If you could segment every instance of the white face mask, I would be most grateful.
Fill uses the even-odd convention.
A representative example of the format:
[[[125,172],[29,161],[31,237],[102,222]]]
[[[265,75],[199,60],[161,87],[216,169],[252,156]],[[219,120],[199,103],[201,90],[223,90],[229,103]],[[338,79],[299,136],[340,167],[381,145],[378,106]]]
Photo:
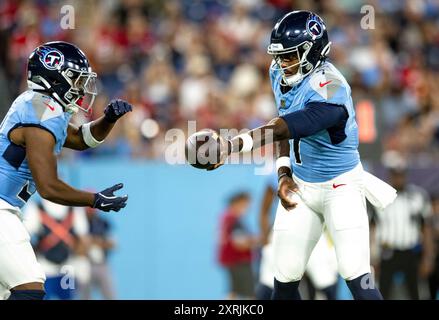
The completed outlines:
[[[275,50],[276,46],[270,45],[268,49],[268,53],[272,55],[274,63],[272,64],[272,68],[281,72],[282,76],[281,84],[287,86],[295,86],[301,82],[306,75],[307,75],[314,69],[312,64],[307,61],[306,57],[312,46],[313,43],[305,42],[297,46],[287,49]],[[295,72],[290,72],[295,70]]]
[[[96,96],[97,94],[97,90],[96,81],[97,77],[96,73],[87,71],[80,71],[70,68],[69,68],[62,72],[65,79],[71,84],[71,88],[64,96],[65,100],[71,102],[64,107],[71,110],[74,112],[78,110],[81,110],[87,113],[90,112]]]

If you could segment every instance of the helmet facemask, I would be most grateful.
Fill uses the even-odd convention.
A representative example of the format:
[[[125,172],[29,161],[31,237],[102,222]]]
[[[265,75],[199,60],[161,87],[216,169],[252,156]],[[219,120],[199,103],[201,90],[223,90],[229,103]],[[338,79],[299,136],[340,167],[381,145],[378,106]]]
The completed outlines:
[[[65,93],[63,99],[65,110],[70,112],[75,113],[79,110],[89,113],[90,112],[96,96],[97,94],[97,90],[96,81],[97,77],[96,73],[89,71],[80,71],[72,68],[68,68],[60,73],[70,85],[70,89]]]
[[[288,86],[294,86],[298,84],[309,74],[314,70],[312,63],[307,60],[307,55],[311,49],[313,44],[310,42],[304,42],[297,46],[285,49],[279,49],[276,44],[271,44],[268,48],[267,52],[273,56],[273,60],[274,62],[271,67],[273,69],[281,72],[282,76],[281,85]],[[291,70],[297,70],[294,74],[289,74]],[[290,61],[298,61],[293,64],[289,64]],[[283,67],[286,63],[287,67]]]
[[[282,75],[281,85],[286,86],[295,86],[301,82],[301,81],[321,64],[322,60],[316,62],[315,67],[307,58],[307,54],[312,50],[313,43],[309,41],[305,41],[297,46],[284,49],[281,44],[272,43],[268,48],[267,53],[273,56],[273,62],[271,68],[274,70],[280,71]],[[322,59],[329,53],[331,42],[329,42],[322,51],[321,55]],[[297,70],[294,74],[288,75],[290,69]],[[288,64],[289,61],[298,61],[293,64]],[[282,67],[282,65],[286,63],[288,67]]]

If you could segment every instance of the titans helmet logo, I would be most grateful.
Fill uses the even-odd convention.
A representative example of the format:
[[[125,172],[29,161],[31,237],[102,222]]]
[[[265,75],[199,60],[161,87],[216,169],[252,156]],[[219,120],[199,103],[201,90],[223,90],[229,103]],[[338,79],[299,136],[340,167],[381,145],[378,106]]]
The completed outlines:
[[[53,48],[43,46],[38,48],[37,53],[39,56],[40,61],[41,61],[45,68],[49,69],[50,70],[56,70],[61,66],[63,65],[64,61],[64,55],[59,51]]]
[[[307,26],[307,32],[309,33],[313,40],[320,38],[323,35],[324,27],[320,20],[317,16],[313,15],[311,15],[307,22],[306,28]]]

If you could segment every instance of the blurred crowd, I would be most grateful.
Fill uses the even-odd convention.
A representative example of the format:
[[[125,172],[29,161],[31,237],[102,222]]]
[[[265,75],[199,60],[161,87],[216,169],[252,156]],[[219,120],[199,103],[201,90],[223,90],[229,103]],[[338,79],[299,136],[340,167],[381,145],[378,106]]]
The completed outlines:
[[[84,154],[65,153],[64,157],[105,156],[119,155],[135,158],[162,159],[166,131],[171,128],[187,129],[187,120],[197,120],[197,128],[253,128],[272,118],[276,113],[268,76],[270,57],[265,53],[274,22],[286,12],[296,9],[308,9],[319,13],[326,22],[333,45],[330,59],[344,74],[351,86],[355,103],[365,102],[372,107],[373,114],[372,128],[378,134],[361,141],[377,145],[376,156],[387,150],[399,151],[413,163],[433,163],[439,156],[439,18],[439,0],[372,0],[366,2],[374,9],[373,29],[362,28],[361,21],[367,13],[361,9],[365,1],[258,0],[215,0],[191,1],[115,0],[103,1],[3,0],[0,5],[0,114],[5,114],[12,100],[26,87],[26,60],[33,48],[48,40],[63,40],[73,42],[85,51],[100,79],[100,94],[90,118],[100,115],[109,99],[120,96],[135,105],[135,111],[116,129],[103,147]],[[73,4],[75,15],[75,29],[62,29],[60,8],[66,4]],[[83,123],[85,115],[78,115],[75,121]],[[363,158],[373,157],[373,154],[362,154]]]

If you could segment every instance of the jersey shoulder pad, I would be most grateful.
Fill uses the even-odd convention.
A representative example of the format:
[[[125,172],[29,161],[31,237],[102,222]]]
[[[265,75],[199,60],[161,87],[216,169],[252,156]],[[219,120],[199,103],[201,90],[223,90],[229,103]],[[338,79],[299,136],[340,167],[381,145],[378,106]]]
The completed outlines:
[[[16,107],[19,113],[19,125],[29,125],[41,127],[52,133],[57,141],[63,135],[66,128],[66,120],[62,106],[50,97],[44,94],[28,91],[21,98],[18,102]]]
[[[325,63],[324,65],[313,73],[309,81],[310,91],[307,101],[310,102],[314,101],[345,105],[351,94],[351,91],[349,86],[345,79],[337,69],[329,63]]]
[[[64,112],[62,106],[49,96],[43,94],[37,93],[33,93],[32,97],[29,97],[27,102],[28,108],[28,113],[29,117],[33,117],[35,121],[42,122],[48,121],[48,120],[59,117],[63,118]]]

